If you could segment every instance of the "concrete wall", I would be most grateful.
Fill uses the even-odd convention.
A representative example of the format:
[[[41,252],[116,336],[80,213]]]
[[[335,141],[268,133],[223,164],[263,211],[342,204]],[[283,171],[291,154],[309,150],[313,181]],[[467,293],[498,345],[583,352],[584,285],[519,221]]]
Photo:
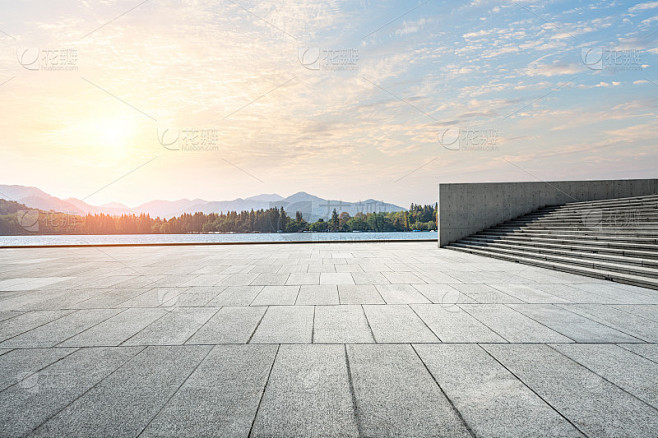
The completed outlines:
[[[438,211],[438,222],[439,246],[443,246],[467,236],[503,222],[547,206],[574,202],[658,194],[658,179],[631,180],[566,181],[546,182],[486,183],[459,183],[439,184]]]

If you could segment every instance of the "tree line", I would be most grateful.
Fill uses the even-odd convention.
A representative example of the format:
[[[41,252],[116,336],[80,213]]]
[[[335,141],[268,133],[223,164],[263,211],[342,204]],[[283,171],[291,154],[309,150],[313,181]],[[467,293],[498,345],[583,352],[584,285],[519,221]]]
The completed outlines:
[[[363,232],[368,231],[383,232],[436,230],[437,205],[424,205],[412,204],[408,211],[386,213],[382,212],[360,213],[352,216],[346,212],[338,212],[335,208],[328,219],[321,218],[314,222],[307,222],[300,211],[292,218],[282,207],[247,211],[205,214],[200,212],[192,214],[186,213],[170,219],[153,218],[147,214],[114,216],[106,214],[94,214],[80,215],[32,209],[13,201],[0,200],[0,235],[48,234],[176,234],[199,233],[230,233],[323,232]]]

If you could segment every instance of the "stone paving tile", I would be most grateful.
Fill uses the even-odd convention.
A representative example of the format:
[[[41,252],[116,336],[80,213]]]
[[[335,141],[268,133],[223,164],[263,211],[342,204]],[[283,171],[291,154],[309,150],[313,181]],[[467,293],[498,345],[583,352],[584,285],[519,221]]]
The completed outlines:
[[[658,363],[658,344],[619,344],[619,346],[638,355],[639,355],[656,363]]]
[[[315,311],[314,332],[314,343],[370,343],[374,342],[373,335],[365,315],[362,307],[358,305],[341,305],[337,306],[318,306]]]
[[[461,304],[459,306],[495,332],[509,342],[514,343],[521,343],[554,342],[558,343],[565,342],[574,342],[573,340],[545,326],[502,304]]]
[[[49,322],[67,315],[73,312],[72,310],[58,310],[54,311],[35,311],[27,312],[13,318],[0,322],[0,342],[19,335]]]
[[[484,304],[522,303],[522,301],[517,298],[502,292],[486,284],[457,284],[453,283],[451,286],[479,303]]]
[[[612,383],[627,391],[640,399],[658,409],[658,364],[615,345],[573,344],[574,345],[559,344],[552,347]]]
[[[426,298],[433,303],[449,305],[455,305],[461,303],[476,303],[476,301],[462,292],[460,292],[449,284],[413,284],[412,286],[422,294]]]
[[[36,431],[35,436],[61,436],[65,435],[90,436],[134,437],[138,435],[160,411],[168,399],[173,395],[209,352],[210,346],[172,346],[166,347],[152,346],[146,348],[130,361],[45,423]]]
[[[249,284],[254,285],[264,285],[262,286],[271,285],[285,285],[288,279],[289,274],[262,273],[261,273]]]
[[[296,300],[295,305],[334,305],[339,304],[338,285],[328,285],[302,285]]]
[[[410,343],[433,342],[440,342],[437,338],[427,326],[415,313],[408,305],[365,305],[363,307],[370,326],[374,335],[376,342],[381,343]]]
[[[574,305],[562,305],[563,308],[591,319],[647,342],[658,342],[658,322],[646,319],[627,312],[622,311],[610,305],[590,304]]]
[[[289,305],[294,305],[300,290],[300,286],[264,286],[263,290],[258,295],[252,302],[251,305],[256,306],[266,306]]]
[[[228,275],[223,279],[217,282],[214,286],[243,286],[250,285],[258,276],[258,274],[244,273],[234,273]]]
[[[592,343],[642,342],[640,340],[614,329],[582,316],[569,311],[563,308],[548,304],[508,304],[509,307],[569,338],[577,342]]]
[[[355,284],[352,275],[349,273],[320,273],[320,284],[343,285]]]
[[[220,309],[211,307],[201,308],[193,308],[177,307],[172,309],[169,313],[158,319],[148,326],[124,342],[123,345],[179,345],[184,343],[189,338],[215,314]]]
[[[419,344],[414,347],[425,364],[445,393],[459,411],[476,436],[497,438],[526,436],[531,437],[582,437],[582,434],[484,350],[476,345],[439,345]]]
[[[541,290],[533,285],[519,284],[488,284],[492,287],[508,295],[527,303],[565,303],[569,301]]]
[[[170,436],[181,437],[220,436],[248,436],[278,347],[271,345],[243,345],[239,346],[217,345],[212,350],[148,426],[141,436],[148,437]],[[251,311],[255,309],[245,309]]]
[[[299,273],[291,273],[288,278],[285,284],[288,285],[318,285],[320,280],[320,273],[311,273],[301,272]]]
[[[263,290],[264,286],[228,286],[213,299],[206,304],[211,307],[218,306],[249,306],[260,292]]]
[[[508,342],[485,325],[458,306],[454,304],[412,304],[410,306],[424,322],[438,337],[443,342],[470,342],[485,343]]]
[[[419,284],[424,282],[419,277],[412,272],[382,272],[382,275],[387,278],[388,281],[393,284],[404,284],[417,283]]]
[[[208,320],[187,342],[187,344],[218,344],[247,343],[261,320],[267,309],[266,307],[223,307]]]
[[[468,430],[452,407],[410,345],[355,345],[347,345],[348,357],[357,410],[357,417],[362,435],[375,437],[386,436],[423,437],[445,436],[450,437],[470,437]]]
[[[34,374],[23,384],[14,385],[0,393],[0,436],[23,436],[29,434],[47,420],[59,412],[141,351],[142,347],[122,347],[118,348],[85,348],[77,351]],[[71,430],[65,430],[59,436],[72,436]],[[90,436],[94,432],[91,428],[85,435],[78,432],[77,436]],[[111,415],[111,411],[105,410],[105,419]],[[121,421],[115,419],[116,424],[120,425]]]
[[[356,285],[338,285],[339,298],[341,304],[386,304],[374,285],[364,284],[358,284]]]
[[[44,349],[37,348],[33,349],[20,349],[12,350],[8,353],[0,356],[0,391],[23,380],[28,378],[43,368],[76,351],[76,349],[58,348],[46,348]]]
[[[355,284],[357,285],[378,284],[391,284],[380,272],[353,272],[351,274]]]
[[[658,426],[658,414],[655,409],[546,345],[513,345],[490,344],[482,346],[508,369],[585,434],[596,437],[618,437],[622,436],[635,437],[654,436]]]
[[[115,316],[75,336],[60,344],[60,346],[67,347],[110,346],[115,346],[119,345],[155,321],[168,313],[166,310],[157,308],[129,308]]]
[[[92,309],[90,310],[79,310],[10,339],[0,343],[0,347],[5,348],[28,348],[51,347],[56,345],[78,334],[83,331],[100,323],[117,314],[121,310],[117,309]]]
[[[377,285],[375,286],[380,294],[387,304],[400,304],[423,303],[429,303],[430,301],[414,287],[408,284],[388,284],[386,285]]]
[[[616,305],[615,308],[641,317],[653,321],[658,322],[658,305]]]
[[[279,350],[255,422],[252,436],[258,437],[287,436],[329,436],[355,437],[359,436],[350,388],[345,349],[344,345],[282,345]]]
[[[261,322],[251,340],[252,343],[311,343],[312,337],[314,314],[314,308],[311,306],[273,306],[268,308]]]

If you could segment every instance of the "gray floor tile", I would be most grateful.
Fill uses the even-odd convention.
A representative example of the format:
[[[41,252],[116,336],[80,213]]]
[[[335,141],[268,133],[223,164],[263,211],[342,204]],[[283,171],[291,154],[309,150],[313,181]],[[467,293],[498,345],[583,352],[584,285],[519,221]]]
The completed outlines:
[[[299,291],[295,304],[298,305],[335,305],[339,304],[338,286],[326,284],[327,285],[302,285]]]
[[[166,347],[152,346],[145,349],[126,364],[45,423],[36,432],[35,436],[96,436],[133,437],[139,434],[159,412],[170,397],[175,393],[210,350],[210,346],[172,346]]]
[[[547,327],[521,314],[502,304],[463,304],[459,306],[494,331],[499,335],[509,342],[516,343],[557,342],[574,342],[570,338],[566,337]]]
[[[281,345],[254,425],[253,435],[266,437],[279,436],[359,436],[350,389],[344,346],[340,345]]]
[[[298,293],[299,295],[300,286],[264,286],[263,290],[258,295],[250,305],[257,306],[269,306],[290,305],[294,305],[297,299]]]
[[[168,313],[166,310],[158,308],[129,308],[115,316],[75,336],[60,344],[61,346],[68,347],[105,346],[115,346],[119,345],[155,321]]]
[[[357,284],[355,285],[338,285],[339,298],[341,304],[386,304],[374,285],[364,284]]]
[[[553,347],[557,350],[599,375],[654,407],[658,409],[658,364],[615,345],[574,344],[574,345],[559,344]]]
[[[377,343],[403,343],[440,342],[425,324],[413,311],[409,306],[403,305],[365,305],[363,307]]]
[[[234,346],[222,345],[214,348],[146,429],[142,436],[147,437],[165,436],[188,437],[213,436],[248,437],[275,355],[277,347],[273,345],[248,345]]]
[[[187,342],[187,344],[210,344],[247,343],[264,314],[267,308],[265,307],[223,307],[198,330]]]
[[[563,308],[548,304],[510,304],[509,307],[531,318],[536,321],[577,342],[592,343],[640,342],[638,339],[579,315],[568,311]]]
[[[338,306],[320,306],[316,308],[315,313],[314,334],[313,338],[315,343],[371,343],[375,341],[362,307],[358,305],[340,305]]]
[[[635,436],[653,436],[658,428],[658,417],[656,410],[546,345],[512,345],[490,344],[482,346],[487,350],[506,367],[585,434],[589,436],[604,437]]]
[[[213,299],[206,304],[209,306],[248,306],[264,288],[263,286],[228,286]]]
[[[195,308],[177,307],[142,330],[124,342],[123,345],[179,345],[184,343],[189,338],[215,314],[219,310],[216,308]]]
[[[415,347],[419,355],[441,387],[459,411],[476,436],[497,438],[510,437],[578,437],[583,435],[485,351],[477,345],[437,345],[420,344]]]
[[[0,344],[0,347],[7,348],[27,348],[50,347],[54,346],[70,338],[87,329],[104,321],[121,311],[118,309],[92,309],[88,310],[79,310],[10,339]]]
[[[408,345],[348,345],[347,350],[357,409],[357,415],[363,436],[394,436],[433,437],[438,436],[461,437],[471,437],[468,431],[412,348]]]
[[[76,351],[76,349],[58,348],[48,348],[42,349],[36,348],[34,349],[16,349],[0,356],[0,391],[25,379],[30,377],[36,372],[47,366]]]
[[[430,301],[411,285],[407,284],[391,284],[389,285],[377,285],[375,286],[380,294],[387,304],[400,304],[423,303],[429,303]]]
[[[268,308],[251,341],[253,343],[311,343],[312,339],[312,334],[314,314],[314,308],[310,306],[273,306]]]
[[[129,360],[140,351],[142,347],[121,347],[117,348],[89,348],[81,349],[35,374],[19,384],[11,387],[0,393],[0,436],[22,436],[29,433],[51,417],[59,412],[76,399]],[[66,429],[59,436],[76,436]],[[89,435],[77,433],[77,436]]]
[[[506,342],[506,340],[465,311],[460,307],[456,305],[430,304],[412,304],[412,308],[428,326],[439,338],[443,342]]]

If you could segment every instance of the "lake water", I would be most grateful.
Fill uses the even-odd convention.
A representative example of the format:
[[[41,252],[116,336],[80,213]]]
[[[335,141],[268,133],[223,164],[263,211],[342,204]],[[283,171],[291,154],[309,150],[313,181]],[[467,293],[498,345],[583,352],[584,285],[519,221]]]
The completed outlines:
[[[159,234],[103,235],[38,235],[16,236],[0,236],[0,247],[7,246],[40,246],[63,245],[97,245],[120,244],[156,244],[179,243],[214,243],[237,242],[294,242],[307,241],[312,242],[335,241],[380,241],[403,240],[436,240],[438,236],[437,232],[362,232],[360,233],[310,233],[232,234]]]

